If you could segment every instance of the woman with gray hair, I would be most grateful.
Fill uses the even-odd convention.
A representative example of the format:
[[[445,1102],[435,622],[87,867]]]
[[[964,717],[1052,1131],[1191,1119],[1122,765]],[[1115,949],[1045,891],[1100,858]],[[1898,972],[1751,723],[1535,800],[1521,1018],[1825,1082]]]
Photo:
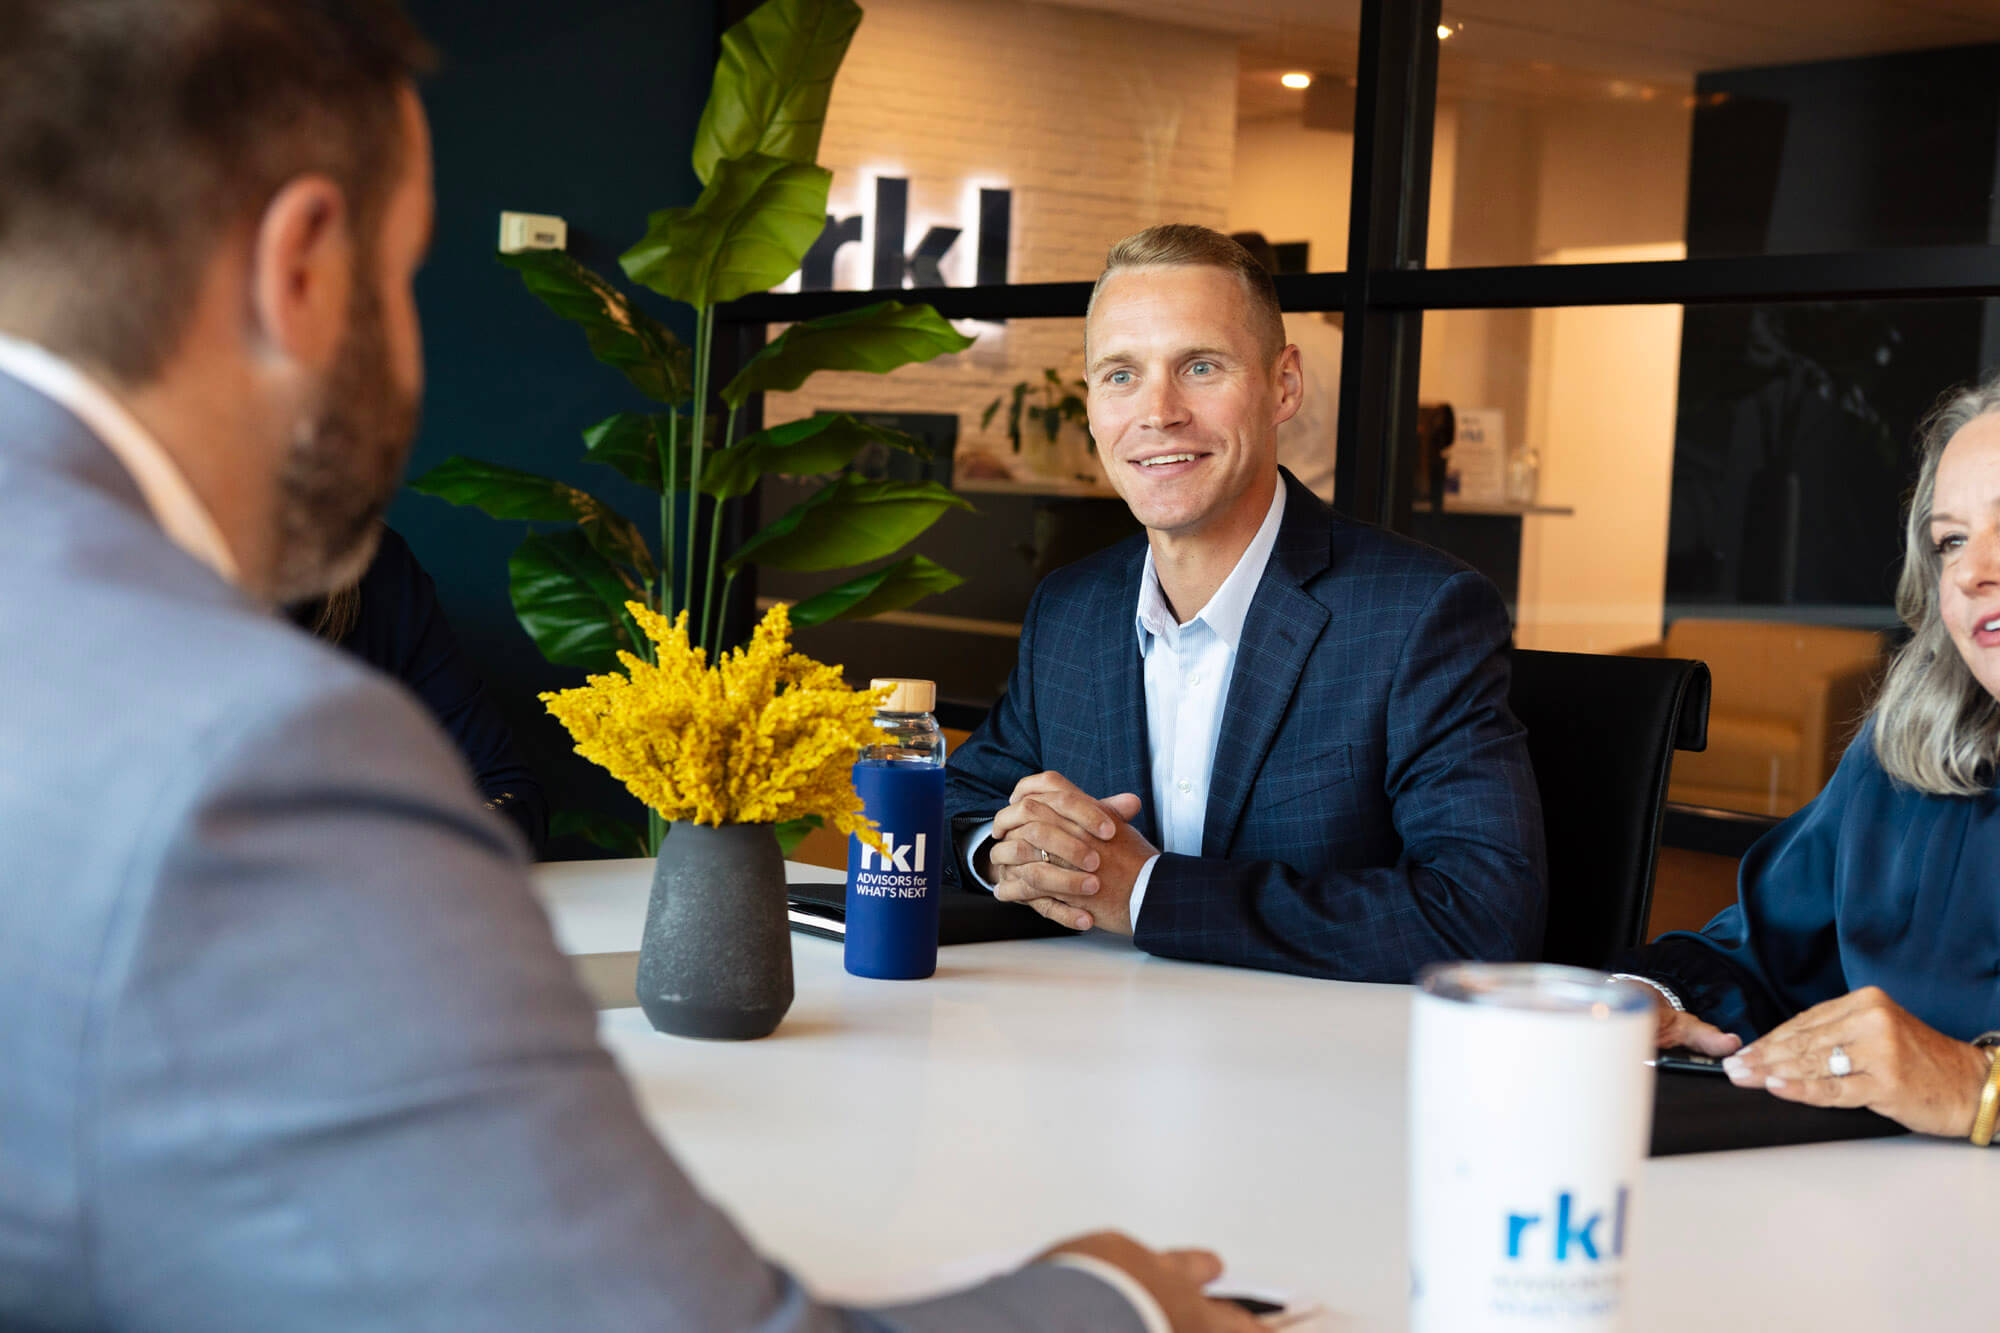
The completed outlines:
[[[1897,610],[1914,635],[1896,656],[1869,717],[1822,794],[1751,847],[1741,863],[1738,900],[1700,931],[1667,934],[1627,960],[1628,972],[1664,991],[1659,1043],[1721,1056],[1733,1082],[1813,1105],[1870,1108],[1918,1132],[1991,1141],[2000,1106],[2000,996],[2000,812],[1995,789],[2000,753],[2000,376],[1947,398],[1926,421],[1922,465],[1906,522],[1906,556],[1897,591]]]

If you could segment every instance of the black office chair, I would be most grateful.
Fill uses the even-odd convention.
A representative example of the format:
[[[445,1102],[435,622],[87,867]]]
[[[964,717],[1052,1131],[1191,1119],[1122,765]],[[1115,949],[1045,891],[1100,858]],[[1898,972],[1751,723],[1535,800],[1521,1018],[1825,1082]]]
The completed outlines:
[[[1543,960],[1600,968],[1619,952],[1642,942],[1650,907],[1673,750],[1704,750],[1711,684],[1707,666],[1700,661],[1516,650],[1509,704],[1525,727],[1543,808],[1548,848],[1550,898]]]

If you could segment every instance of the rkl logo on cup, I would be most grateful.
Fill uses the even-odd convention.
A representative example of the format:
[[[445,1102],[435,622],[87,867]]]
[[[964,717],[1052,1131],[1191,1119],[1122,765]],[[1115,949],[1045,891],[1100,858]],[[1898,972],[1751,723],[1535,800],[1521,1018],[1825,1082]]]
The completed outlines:
[[[1574,1255],[1590,1261],[1622,1256],[1629,1190],[1623,1184],[1616,1189],[1607,1247],[1601,1255],[1596,1230],[1605,1219],[1602,1211],[1589,1213],[1578,1220],[1572,1193],[1566,1189],[1558,1193],[1553,1229],[1550,1236],[1553,1259],[1558,1263],[1569,1262]],[[1528,1232],[1545,1221],[1540,1213],[1509,1213],[1507,1217],[1507,1259],[1516,1260],[1522,1258],[1522,1246]]]
[[[861,844],[861,856],[860,869],[864,871],[871,869],[871,861],[880,856],[880,870],[920,873],[925,869],[926,834],[916,834],[913,842],[898,844],[894,834],[885,829],[881,835],[887,851],[879,853],[865,842]]]

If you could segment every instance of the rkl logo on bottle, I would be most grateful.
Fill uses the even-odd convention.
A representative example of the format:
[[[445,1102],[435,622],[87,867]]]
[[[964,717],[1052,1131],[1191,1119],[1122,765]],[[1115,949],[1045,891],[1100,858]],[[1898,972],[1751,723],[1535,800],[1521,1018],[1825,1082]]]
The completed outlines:
[[[1622,1257],[1629,1190],[1621,1184],[1617,1189],[1605,1246],[1600,1252],[1600,1238],[1596,1230],[1606,1219],[1602,1210],[1579,1217],[1572,1192],[1565,1190],[1558,1192],[1552,1230],[1538,1235],[1547,1235],[1554,1262],[1563,1263],[1579,1258],[1593,1262],[1606,1258]],[[1519,1260],[1530,1232],[1543,1224],[1544,1216],[1538,1213],[1509,1213],[1507,1219],[1507,1259]]]
[[[879,853],[865,842],[861,843],[861,856],[860,869],[864,871],[871,869],[871,861],[879,857],[881,861],[880,869],[884,871],[894,870],[909,873],[920,873],[925,870],[926,834],[916,834],[913,842],[898,844],[895,834],[885,829],[881,835],[887,851]]]

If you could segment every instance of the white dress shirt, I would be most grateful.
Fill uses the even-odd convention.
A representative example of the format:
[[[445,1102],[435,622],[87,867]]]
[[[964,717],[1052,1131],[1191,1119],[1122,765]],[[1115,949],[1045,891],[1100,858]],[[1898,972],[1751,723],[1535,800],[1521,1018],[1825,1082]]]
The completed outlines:
[[[0,371],[34,389],[73,414],[107,447],[129,473],[156,521],[174,544],[231,584],[240,584],[240,569],[223,535],[170,455],[120,401],[72,364],[36,344],[0,333]]]
[[[1162,590],[1150,547],[1145,556],[1133,625],[1142,657],[1150,763],[1151,799],[1163,853],[1200,856],[1214,755],[1245,621],[1276,541],[1285,505],[1285,487],[1280,477],[1264,521],[1224,581],[1205,606],[1185,623],[1178,622]],[[1130,901],[1130,920],[1136,928],[1158,855],[1148,859],[1136,877]],[[971,832],[963,844],[967,865],[976,865],[971,852],[991,837],[991,820]],[[990,891],[993,886],[974,869],[974,877]]]

